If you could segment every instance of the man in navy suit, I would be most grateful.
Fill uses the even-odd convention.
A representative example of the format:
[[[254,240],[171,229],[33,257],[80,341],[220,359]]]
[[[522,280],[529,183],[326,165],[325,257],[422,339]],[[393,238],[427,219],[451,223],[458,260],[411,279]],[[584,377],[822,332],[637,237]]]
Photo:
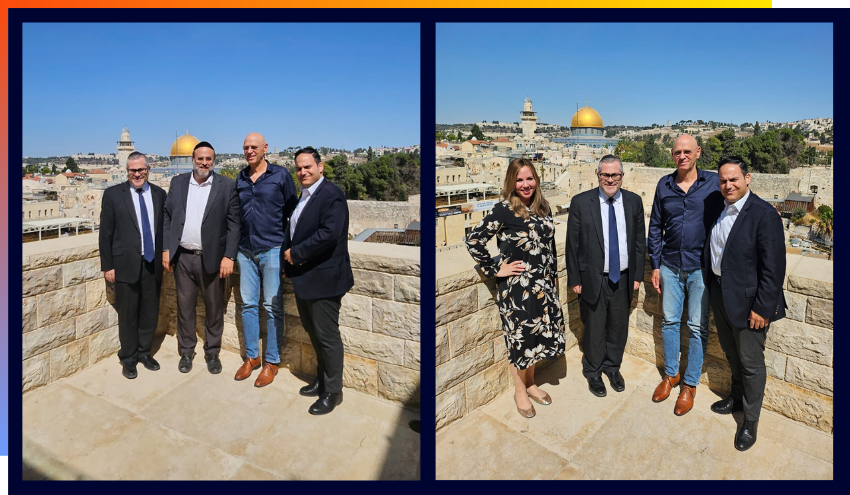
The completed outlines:
[[[719,340],[730,365],[732,377],[731,395],[710,407],[717,414],[728,414],[736,410],[744,410],[744,421],[737,431],[734,444],[738,451],[748,450],[756,441],[757,428],[766,382],[766,368],[764,358],[766,334],[770,323],[785,316],[785,301],[782,287],[786,266],[783,227],[780,217],[774,208],[749,190],[750,176],[747,165],[738,157],[722,158],[718,172],[720,188],[724,201],[717,198],[706,205],[706,215],[713,225],[704,248],[703,263],[706,277],[710,278],[710,300],[715,319]]]
[[[345,195],[341,189],[323,177],[323,164],[319,154],[315,149],[308,147],[295,152],[295,162],[298,180],[301,184],[301,196],[289,222],[281,252],[282,275],[291,279],[302,324],[309,335],[317,356],[317,373],[314,382],[300,389],[300,395],[318,397],[317,401],[307,410],[311,414],[318,415],[330,413],[342,400],[343,346],[340,335],[338,320],[342,297],[354,285],[348,250],[348,232],[349,214]]]
[[[148,182],[149,166],[146,162],[146,156],[139,152],[132,152],[127,159],[128,181],[108,188],[103,194],[99,236],[99,250],[102,270],[107,281],[114,284],[116,309],[118,316],[120,349],[118,355],[123,368],[121,373],[128,379],[137,378],[137,363],[141,362],[148,370],[157,370],[161,367],[151,355],[151,349],[159,314],[159,298],[162,280],[163,210],[166,194],[163,189]]]
[[[179,372],[187,373],[191,370],[197,342],[196,325],[197,294],[200,289],[205,305],[205,326],[204,353],[208,371],[213,374],[221,373],[222,367],[219,357],[223,328],[225,278],[233,272],[240,236],[240,220],[239,199],[235,181],[228,177],[214,173],[215,151],[210,143],[202,141],[193,148],[193,172],[175,176],[172,180],[165,205],[164,226],[164,247],[162,263],[164,270],[174,273],[177,296],[177,321],[178,351],[181,357],[178,367]]]

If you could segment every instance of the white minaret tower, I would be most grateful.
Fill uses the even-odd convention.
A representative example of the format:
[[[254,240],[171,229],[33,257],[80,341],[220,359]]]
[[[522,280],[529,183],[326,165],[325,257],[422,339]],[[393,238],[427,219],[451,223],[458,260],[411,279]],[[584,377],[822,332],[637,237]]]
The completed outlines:
[[[130,136],[128,128],[124,127],[122,130],[120,140],[117,147],[118,152],[119,168],[126,168],[128,155],[134,151],[133,141],[130,140]]]
[[[521,112],[521,127],[524,139],[533,139],[536,128],[537,117],[535,116],[536,112],[532,111],[532,102],[528,96],[524,102],[524,108]]]

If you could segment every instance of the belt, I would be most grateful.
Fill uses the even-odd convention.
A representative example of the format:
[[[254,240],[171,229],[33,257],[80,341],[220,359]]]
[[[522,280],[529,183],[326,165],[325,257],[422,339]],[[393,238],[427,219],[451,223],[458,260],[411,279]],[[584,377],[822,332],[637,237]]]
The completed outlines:
[[[194,250],[185,248],[181,246],[179,248],[185,252],[197,255],[202,255],[202,250]]]

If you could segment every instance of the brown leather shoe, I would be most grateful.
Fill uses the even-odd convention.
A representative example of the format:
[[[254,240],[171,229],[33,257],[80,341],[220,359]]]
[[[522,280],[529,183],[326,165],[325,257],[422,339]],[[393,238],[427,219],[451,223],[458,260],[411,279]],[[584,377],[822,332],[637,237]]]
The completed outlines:
[[[656,388],[652,397],[653,402],[660,402],[668,398],[672,388],[680,383],[680,373],[677,373],[675,377],[665,376],[661,382]]]
[[[678,416],[684,415],[692,409],[696,392],[696,388],[683,383],[680,385],[680,392],[674,408],[674,414]]]
[[[275,376],[278,372],[278,364],[270,363],[266,362],[263,366],[262,370],[259,374],[254,384],[255,387],[263,387],[273,382]]]
[[[252,371],[258,369],[261,365],[261,358],[260,357],[256,358],[247,358],[243,363],[238,369],[235,375],[234,379],[238,381],[244,380],[249,377],[252,373]]]

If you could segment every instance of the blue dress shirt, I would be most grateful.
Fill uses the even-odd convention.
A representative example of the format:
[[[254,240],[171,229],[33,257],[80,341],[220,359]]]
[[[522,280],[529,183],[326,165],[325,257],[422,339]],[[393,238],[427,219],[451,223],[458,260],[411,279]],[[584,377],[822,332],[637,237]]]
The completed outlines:
[[[658,269],[662,262],[670,268],[691,271],[701,268],[701,257],[707,234],[704,218],[705,199],[712,193],[719,190],[718,173],[705,171],[697,168],[698,177],[686,194],[675,182],[677,171],[661,178],[657,186],[651,212],[647,242],[651,268]]]
[[[294,182],[290,173],[286,168],[266,162],[266,171],[253,182],[250,177],[250,167],[246,167],[240,171],[237,177],[237,188],[241,211],[241,232],[239,250],[256,254],[282,245],[289,218],[298,200]]]

